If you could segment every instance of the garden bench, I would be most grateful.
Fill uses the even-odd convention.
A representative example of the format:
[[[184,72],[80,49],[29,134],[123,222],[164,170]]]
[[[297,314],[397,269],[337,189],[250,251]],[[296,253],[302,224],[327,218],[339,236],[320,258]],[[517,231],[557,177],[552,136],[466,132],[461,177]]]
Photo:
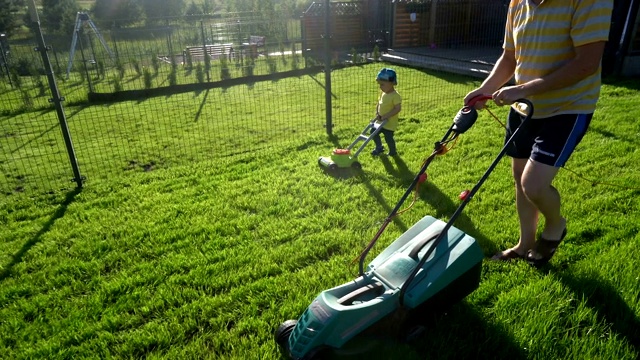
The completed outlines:
[[[184,53],[185,57],[188,53],[192,60],[204,60],[205,48],[207,53],[211,59],[217,59],[225,55],[229,61],[234,54],[234,50],[232,44],[213,44],[215,45],[194,46],[186,47]]]

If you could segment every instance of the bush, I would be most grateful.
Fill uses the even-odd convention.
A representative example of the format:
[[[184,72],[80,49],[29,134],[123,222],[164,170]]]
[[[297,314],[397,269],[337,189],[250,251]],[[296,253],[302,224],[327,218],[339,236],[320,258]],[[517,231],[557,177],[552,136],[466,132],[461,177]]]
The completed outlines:
[[[124,64],[120,61],[122,60],[118,59],[115,66],[118,73],[120,79],[123,79],[125,74],[125,69]]]
[[[114,92],[118,92],[123,91],[122,81],[121,83],[122,77],[120,76],[113,76],[111,80],[111,81],[113,85]]]
[[[221,56],[220,59],[220,74],[221,80],[226,80],[231,78],[231,74],[229,69],[228,66],[228,62],[225,56]]]
[[[153,76],[151,71],[148,67],[144,67],[143,70],[143,75],[144,85],[145,89],[150,89],[152,86],[152,78]]]
[[[151,60],[152,66],[154,70],[154,75],[157,75],[159,71],[160,63],[159,57],[156,55],[154,55]]]
[[[29,91],[23,90],[21,89],[20,91],[22,100],[24,105],[24,110],[29,111],[33,109],[33,102],[32,98],[28,92]]]
[[[173,66],[168,76],[169,84],[171,86],[177,85],[177,69],[174,67]]]
[[[142,73],[141,67],[138,59],[134,58],[130,60],[132,61],[131,62],[135,72],[136,72],[137,75],[141,75]]]
[[[186,51],[185,60],[185,67],[190,70],[191,69],[193,69],[193,58],[190,52],[188,51]]]
[[[375,61],[379,61],[380,59],[380,51],[378,46],[376,45],[373,50],[373,54],[372,56]]]
[[[196,72],[196,78],[198,83],[204,83],[205,81],[205,74],[203,65],[200,63],[197,64],[195,72]]]
[[[277,72],[277,62],[275,58],[274,57],[270,57],[266,60],[268,68],[268,72],[271,74],[273,74]]]

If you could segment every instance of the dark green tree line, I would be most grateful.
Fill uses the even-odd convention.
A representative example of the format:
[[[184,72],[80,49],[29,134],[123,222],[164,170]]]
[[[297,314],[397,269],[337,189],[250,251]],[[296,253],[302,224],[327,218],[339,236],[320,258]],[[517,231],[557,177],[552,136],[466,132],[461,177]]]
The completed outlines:
[[[23,0],[0,0],[0,33],[5,33],[10,36],[20,25],[21,23],[19,15],[18,15],[20,8],[24,6]]]

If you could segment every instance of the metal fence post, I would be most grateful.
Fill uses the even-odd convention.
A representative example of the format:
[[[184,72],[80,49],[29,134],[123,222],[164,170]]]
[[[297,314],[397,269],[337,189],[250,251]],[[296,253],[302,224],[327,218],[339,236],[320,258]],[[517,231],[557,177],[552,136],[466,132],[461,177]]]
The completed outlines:
[[[81,176],[71,137],[69,131],[62,103],[65,99],[60,96],[55,79],[49,58],[47,53],[48,49],[45,43],[40,27],[40,23],[34,0],[29,0],[28,3],[31,19],[34,24],[38,45],[37,49],[41,55],[52,94],[50,101],[54,103],[62,132],[70,161],[74,175],[73,181],[77,183],[77,188],[82,188],[83,181],[83,177]]]
[[[332,134],[332,107],[331,84],[331,37],[330,14],[331,16],[330,0],[325,0],[325,31],[324,40],[325,60],[324,58],[325,66],[325,86],[326,128],[326,132],[330,137]]]

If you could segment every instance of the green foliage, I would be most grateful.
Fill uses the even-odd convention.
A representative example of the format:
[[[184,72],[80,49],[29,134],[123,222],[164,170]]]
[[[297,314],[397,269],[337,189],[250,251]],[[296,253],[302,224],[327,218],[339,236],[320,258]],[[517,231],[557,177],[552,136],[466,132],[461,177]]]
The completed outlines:
[[[46,88],[45,83],[43,80],[42,76],[36,74],[36,75],[33,76],[35,84],[35,86],[38,90],[38,96],[42,96],[46,95],[47,91],[47,86]]]
[[[157,0],[139,0],[146,17],[147,24],[156,24],[164,18],[182,16],[185,8],[185,0],[163,0],[160,5]]]
[[[130,25],[139,22],[143,19],[143,11],[138,1],[124,0],[120,0],[116,1],[112,0],[95,0],[92,10],[92,14],[95,18],[94,21],[104,27],[114,26],[118,28]]]
[[[115,76],[112,76],[111,81],[113,88],[113,92],[119,92],[124,90],[122,84],[122,76],[117,75],[113,75]]]
[[[150,68],[148,67],[144,67],[143,72],[144,89],[151,89],[153,84],[152,83],[153,75]]]
[[[242,68],[242,72],[243,76],[253,76],[254,74],[254,69],[255,65],[253,61],[249,61],[246,66],[243,66]]]
[[[160,60],[157,54],[156,54],[152,56],[151,60],[152,68],[153,66],[154,75],[157,75],[159,72],[160,64]]]
[[[99,76],[99,78],[104,79],[106,75],[105,64],[103,60],[99,59],[97,62],[97,68]]]
[[[25,111],[29,111],[33,109],[33,104],[34,106],[33,100],[31,96],[28,91],[24,89],[20,89],[21,98],[23,102],[23,108]]]
[[[81,10],[76,0],[42,0],[42,15],[40,16],[41,26],[51,33],[70,36],[73,32],[75,25],[77,12]]]
[[[203,14],[203,11],[199,4],[196,4],[195,1],[192,0],[189,4],[185,12],[186,15],[198,15]]]
[[[380,51],[378,45],[375,45],[374,49],[373,50],[373,58],[375,61],[379,61],[381,56]]]
[[[0,12],[0,33],[5,33],[9,36],[14,33],[14,31],[18,29],[20,24],[19,19],[15,15],[20,8],[20,1],[12,0],[0,0],[0,9],[2,9]]]
[[[220,56],[220,76],[221,80],[226,80],[231,78],[231,74],[229,69],[228,66],[228,62],[225,56]]]
[[[173,67],[172,67],[169,73],[168,77],[169,85],[172,86],[177,85],[177,68]]]
[[[119,78],[122,79],[124,78],[126,70],[124,64],[119,58],[116,62],[115,66],[118,73]]]
[[[131,63],[133,67],[135,72],[138,76],[142,74],[142,70],[141,68],[140,61],[136,58],[132,58],[131,60],[130,58],[130,63]]]
[[[10,76],[14,87],[19,88],[22,86],[22,78],[18,72],[19,71],[15,68],[10,68]]]
[[[185,57],[185,68],[189,70],[192,69],[193,69],[193,58],[191,52],[187,51]]]
[[[362,58],[355,48],[352,48],[351,51],[351,60],[353,64],[358,64],[362,62]]]
[[[198,63],[195,70],[196,78],[197,82],[200,83],[204,83],[205,81],[205,74],[203,65],[200,63]]]
[[[268,56],[266,60],[268,68],[268,72],[271,74],[273,74],[277,72],[277,60],[275,57],[271,56]]]
[[[83,83],[87,81],[87,75],[88,77],[86,66],[85,68],[86,64],[82,69],[80,69],[78,73],[79,73],[82,84]]]
[[[297,53],[296,44],[292,42],[291,47],[291,61],[292,69],[298,69],[300,66],[300,58],[298,54]]]

